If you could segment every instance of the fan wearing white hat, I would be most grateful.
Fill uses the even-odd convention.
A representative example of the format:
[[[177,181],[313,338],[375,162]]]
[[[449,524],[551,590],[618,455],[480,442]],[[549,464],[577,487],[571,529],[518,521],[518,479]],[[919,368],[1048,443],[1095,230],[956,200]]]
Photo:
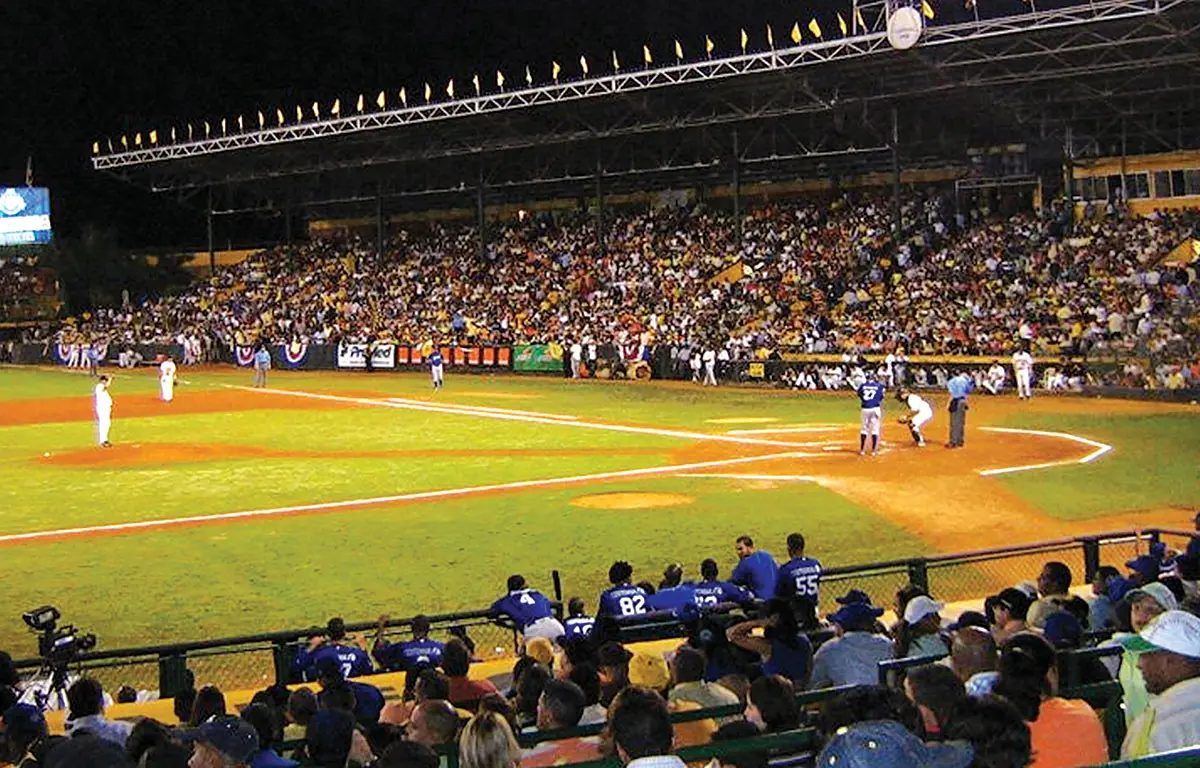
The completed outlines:
[[[944,603],[936,601],[926,595],[919,595],[908,602],[904,610],[903,621],[897,629],[896,636],[896,658],[903,658],[938,655],[944,656],[949,654],[949,649],[941,636],[941,622],[940,611],[946,607]]]
[[[1170,610],[1153,619],[1138,635],[1126,639],[1123,644],[1126,649],[1138,655],[1138,665],[1152,698],[1148,707],[1130,726],[1121,751],[1121,759],[1134,759],[1162,752],[1200,744],[1200,618],[1186,611]]]

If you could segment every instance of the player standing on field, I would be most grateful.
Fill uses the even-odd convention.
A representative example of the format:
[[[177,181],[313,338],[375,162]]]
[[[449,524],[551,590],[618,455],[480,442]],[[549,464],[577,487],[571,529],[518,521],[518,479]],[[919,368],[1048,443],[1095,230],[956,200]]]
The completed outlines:
[[[924,447],[926,443],[921,427],[933,418],[933,411],[931,405],[921,397],[904,389],[897,391],[896,400],[905,403],[910,411],[909,415],[901,419],[901,423],[907,424],[915,444],[919,447]]]
[[[1032,384],[1034,360],[1026,347],[1013,355],[1012,360],[1017,386],[1018,395],[1021,400],[1030,399],[1032,395]]]
[[[173,400],[173,395],[176,377],[176,364],[168,354],[160,366],[160,395],[163,402],[170,402]]]
[[[442,389],[444,378],[444,361],[439,349],[435,347],[431,353],[427,358],[430,366],[430,371],[433,389],[438,390]]]
[[[858,386],[855,391],[860,400],[861,407],[860,456],[865,455],[865,447],[867,436],[871,436],[871,455],[877,455],[880,433],[880,426],[882,418],[882,404],[886,391],[884,385],[869,378]]]
[[[96,419],[98,444],[105,448],[111,448],[112,444],[109,440],[109,434],[111,423],[111,415],[113,404],[112,398],[108,391],[110,380],[107,375],[101,375],[94,389],[94,410]]]

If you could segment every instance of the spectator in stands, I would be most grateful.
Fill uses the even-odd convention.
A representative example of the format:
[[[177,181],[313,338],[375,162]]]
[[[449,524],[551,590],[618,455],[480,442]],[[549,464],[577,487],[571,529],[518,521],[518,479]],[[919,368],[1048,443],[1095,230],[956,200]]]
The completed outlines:
[[[704,709],[740,704],[736,694],[718,683],[706,682],[704,678],[706,660],[702,651],[688,646],[681,646],[675,653],[671,661],[671,669],[672,685],[668,695],[668,703],[685,702],[692,702]],[[718,723],[730,722],[734,718],[727,718]]]
[[[751,682],[745,713],[745,719],[755,725],[763,733],[776,733],[796,729],[799,725],[799,709],[796,702],[795,689],[791,681],[780,675],[764,675]]]
[[[188,686],[178,692],[173,698],[173,712],[177,720],[181,723],[189,723],[196,699],[198,693],[194,687]]]
[[[1032,761],[1032,751],[1030,730],[1015,707],[1004,699],[993,696],[974,698],[961,702],[948,719],[942,732],[945,741],[966,741],[972,745],[974,752],[973,768],[1026,768]]]
[[[1122,599],[1122,605],[1128,607],[1130,629],[1134,635],[1138,634],[1158,615],[1178,608],[1178,604],[1173,594],[1164,584],[1154,582],[1127,592]],[[1132,723],[1148,706],[1149,696],[1138,664],[1137,655],[1126,649],[1122,655],[1116,675],[1122,686],[1124,711],[1127,725]],[[1122,632],[1117,632],[1111,642],[1119,645],[1128,635]]]
[[[309,722],[318,709],[318,703],[316,697],[309,688],[301,688],[292,692],[289,696],[285,713],[287,722],[284,729],[284,741],[294,741],[304,737]]]
[[[451,743],[455,740],[458,730],[458,715],[452,703],[442,700],[430,700],[421,703],[415,708],[406,733],[409,740],[434,748]]]
[[[343,690],[347,691],[351,700],[350,710],[355,717],[357,722],[364,726],[368,726],[378,722],[385,700],[382,691],[374,685],[357,681],[344,679],[339,668],[328,658],[318,664],[320,683],[323,689],[318,695],[318,702],[324,705],[325,698]]]
[[[424,669],[440,666],[444,645],[440,642],[429,638],[430,622],[426,616],[420,615],[414,617],[411,624],[412,636],[411,640],[393,644],[385,641],[384,634],[389,617],[383,614],[379,619],[372,654],[383,669],[390,671],[403,671],[407,673],[405,683],[405,693],[411,692],[419,672]]]
[[[439,759],[437,754],[427,746],[410,741],[402,741],[389,746],[376,765],[380,768],[439,768]]]
[[[756,549],[752,538],[746,534],[737,538],[735,545],[735,551],[739,560],[732,573],[731,578],[732,583],[745,587],[758,600],[767,600],[775,596],[779,567],[769,552]]]
[[[952,635],[951,652],[951,668],[962,682],[967,696],[978,698],[990,694],[999,675],[997,668],[999,660],[998,649],[993,636],[987,629],[972,626],[958,628]]]
[[[194,728],[216,717],[224,717],[227,713],[224,695],[216,686],[204,686],[197,693],[192,707],[190,716],[187,723]]]
[[[18,768],[37,768],[42,764],[51,743],[46,722],[41,711],[36,706],[25,704],[11,704],[0,713],[0,763],[6,763]]]
[[[319,675],[318,665],[324,660],[330,660],[337,665],[343,676],[347,678],[369,674],[373,671],[369,655],[362,648],[345,642],[346,632],[344,620],[338,616],[328,622],[325,634],[314,636],[311,640],[308,648],[298,653],[292,666],[296,673],[302,674],[305,680],[316,680]]]
[[[1116,626],[1115,604],[1108,594],[1111,584],[1121,576],[1119,572],[1114,566],[1100,566],[1097,571],[1092,583],[1093,596],[1089,603],[1088,628],[1093,631],[1103,630],[1112,628]]]
[[[175,731],[158,721],[150,718],[143,718],[134,724],[126,743],[125,750],[131,762],[138,763],[146,752],[155,747],[171,742],[177,743]],[[190,746],[184,760],[185,764],[191,751]]]
[[[621,618],[644,615],[648,610],[647,601],[648,595],[644,587],[632,585],[633,568],[627,561],[617,561],[609,569],[609,581],[612,586],[601,594],[599,600],[598,615]]]
[[[1121,759],[1135,759],[1156,753],[1200,744],[1200,618],[1186,611],[1172,610],[1160,615],[1143,628],[1137,636],[1124,640],[1125,647],[1138,655],[1138,662],[1148,690],[1155,698],[1130,726],[1121,750]]]
[[[283,739],[283,727],[275,711],[265,704],[251,704],[241,711],[241,718],[251,725],[258,734],[258,749],[249,760],[249,768],[297,768],[298,762],[281,757],[277,750]]]
[[[508,699],[499,693],[484,695],[480,700],[478,712],[491,712],[505,719],[513,733],[520,733],[521,729],[517,721],[517,716],[512,704]],[[532,726],[525,729],[531,730]]]
[[[896,658],[904,658],[926,656],[943,656],[950,652],[941,636],[941,617],[939,612],[945,607],[944,603],[936,601],[927,596],[922,595],[914,598],[906,606],[902,622],[898,625],[896,633]]]
[[[633,655],[619,643],[609,642],[599,648],[596,657],[597,670],[601,689],[600,698],[600,703],[606,707],[610,706],[617,694],[629,685],[629,664]]]
[[[569,681],[551,680],[546,684],[538,703],[536,728],[540,732],[544,732],[576,727],[580,724],[586,704],[585,694],[580,687]],[[576,737],[542,742],[524,751],[521,760],[522,768],[544,768],[548,766],[581,762],[601,758],[600,739],[596,737]]]
[[[254,727],[247,722],[236,717],[225,716],[212,719],[198,727],[180,732],[182,742],[193,744],[193,755],[188,765],[192,768],[232,768],[238,766],[248,766],[250,759],[259,749],[259,739]]]
[[[130,686],[124,685],[119,688],[116,697],[116,703],[121,704],[136,703],[138,697],[137,690]]]
[[[1043,628],[1046,617],[1055,612],[1065,610],[1072,597],[1069,591],[1072,581],[1072,575],[1068,566],[1062,562],[1053,561],[1045,564],[1038,578],[1037,586],[1040,598],[1030,606],[1026,621],[1029,626],[1039,630]]]
[[[459,760],[462,768],[516,768],[520,763],[521,751],[507,721],[493,712],[480,712],[472,718],[463,729],[459,739]]]
[[[1026,630],[1026,619],[1032,601],[1024,591],[1018,588],[1007,588],[985,602],[986,612],[989,616],[992,627],[992,633],[997,645],[1003,645],[1008,639]]]
[[[568,616],[563,622],[565,638],[570,639],[581,637],[590,637],[595,625],[595,617],[586,616],[584,600],[579,597],[572,597],[568,602]]]
[[[306,738],[307,764],[321,768],[345,768],[348,764],[354,744],[354,738],[356,731],[354,717],[350,712],[340,709],[322,709],[315,714],[308,725]]]
[[[908,670],[904,678],[903,689],[906,696],[917,708],[921,715],[926,740],[942,740],[943,730],[956,708],[966,700],[967,696],[963,683],[950,667],[939,664],[929,664]]]
[[[52,747],[48,752],[45,759],[46,768],[113,768],[132,768],[132,764],[121,748],[111,741],[97,736],[89,732],[84,732],[79,735],[63,740]]]
[[[1010,701],[1029,725],[1034,759],[1033,768],[1064,768],[1095,765],[1107,761],[1108,749],[1103,727],[1097,715],[1086,702],[1058,698],[1058,679],[1055,650],[1037,634],[1026,633],[1015,636],[1001,649],[1000,676],[994,688],[994,693]]]
[[[915,735],[922,735],[924,731],[921,715],[909,699],[900,690],[876,685],[854,687],[828,700],[823,704],[820,719],[820,728],[827,742],[841,730],[859,722],[879,720],[890,720],[898,722]]]
[[[82,732],[86,732],[123,748],[132,727],[130,723],[119,721],[109,721],[103,715],[103,690],[99,681],[92,678],[83,677],[75,681],[67,691],[69,709],[65,724],[66,733],[73,737]]]
[[[468,677],[470,662],[470,657],[466,645],[460,640],[456,638],[446,643],[443,650],[442,668],[449,679],[450,689],[450,701],[453,705],[472,710],[483,695],[498,691],[489,680],[473,680]]]
[[[1044,638],[1060,653],[1059,676],[1061,680],[1067,680],[1069,669],[1066,658],[1060,652],[1078,651],[1083,647],[1084,631],[1078,619],[1072,614],[1065,611],[1060,611],[1047,617],[1043,634]],[[1070,687],[1111,681],[1112,677],[1105,665],[1094,657],[1076,658],[1077,679],[1067,681]]]
[[[489,611],[489,618],[495,620],[505,616],[511,620],[527,641],[536,638],[544,638],[548,640],[557,640],[565,634],[564,627],[553,614],[553,609],[549,600],[540,592],[529,587],[522,575],[511,575],[507,581],[507,594],[494,602]]]
[[[900,723],[885,720],[856,723],[837,735],[823,748],[816,761],[817,768],[876,768],[883,765],[892,768],[926,768],[931,765],[940,768],[967,768],[973,764],[974,752],[970,745],[962,742],[939,744],[927,744],[906,730]]]
[[[536,662],[524,669],[516,683],[516,694],[514,705],[519,724],[523,727],[530,725],[536,722],[538,704],[546,683],[552,679],[552,674],[547,666]]]
[[[877,619],[884,610],[859,601],[846,604],[827,618],[833,624],[837,636],[821,646],[814,655],[810,689],[851,685],[874,685],[879,681],[878,662],[894,658],[892,639],[874,632]]]
[[[780,674],[803,688],[812,669],[812,644],[797,623],[795,613],[790,603],[783,599],[771,599],[765,605],[765,617],[736,624],[727,630],[727,638],[731,643],[757,654],[762,663],[762,672],[766,675]],[[762,635],[758,636],[753,631],[762,627]]]
[[[679,758],[672,755],[674,733],[665,701],[655,692],[637,688],[626,688],[613,702],[610,713],[609,726],[613,748],[622,764],[636,768],[683,768],[684,764]]]
[[[150,747],[136,764],[139,768],[188,768],[192,752],[189,748],[175,741],[170,741]]]

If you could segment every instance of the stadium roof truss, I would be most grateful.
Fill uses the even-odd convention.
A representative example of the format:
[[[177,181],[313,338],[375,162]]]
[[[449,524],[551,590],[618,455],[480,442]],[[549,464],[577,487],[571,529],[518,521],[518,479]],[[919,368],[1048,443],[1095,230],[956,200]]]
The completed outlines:
[[[1026,142],[1062,158],[1194,148],[1200,140],[1200,3],[1196,0],[1060,0],[1054,9],[1034,0],[1027,14],[985,19],[968,12],[927,26],[917,47],[901,52],[888,45],[885,27],[888,8],[906,0],[864,0],[846,10],[854,25],[847,36],[801,45],[391,109],[95,156],[93,167],[152,190],[189,196],[210,189],[224,211],[376,205],[387,199],[389,209],[428,206],[486,189],[489,200],[584,194],[600,179],[606,192],[730,182],[736,172],[741,183],[888,170],[897,159],[907,168],[965,162],[967,147]]]

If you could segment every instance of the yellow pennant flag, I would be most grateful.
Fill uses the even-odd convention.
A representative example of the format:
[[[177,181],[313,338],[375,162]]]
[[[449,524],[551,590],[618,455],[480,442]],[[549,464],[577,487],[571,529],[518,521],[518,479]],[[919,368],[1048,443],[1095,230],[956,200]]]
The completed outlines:
[[[135,146],[141,147],[142,142],[142,137],[140,132],[135,133]]]
[[[282,126],[285,122],[283,113],[281,109],[277,108],[277,121],[279,126]]]
[[[98,155],[100,151],[100,146],[98,141],[93,143],[93,147],[92,151],[93,155]]]
[[[809,21],[808,28],[811,33],[818,38],[822,38],[822,31],[816,19],[814,18]]]
[[[711,57],[711,55],[715,49],[715,45],[711,38],[706,35],[705,40],[705,46],[706,54]]]
[[[529,66],[527,64],[525,72],[526,78],[525,78],[528,85],[532,85],[533,81],[531,71]]]
[[[612,52],[612,63],[614,72],[620,72],[620,65],[617,53],[614,49]]]
[[[124,149],[128,150],[128,140],[126,135],[122,135],[120,141]]]
[[[110,154],[114,152],[113,144],[111,138],[107,138],[106,141],[107,149]]]
[[[402,87],[399,93],[399,97],[403,106],[407,108],[407,101],[406,88]]]
[[[152,145],[157,143],[157,131],[152,129],[149,133],[149,141]]]
[[[502,89],[505,83],[505,79],[501,71],[497,70],[496,77],[497,87]]]
[[[683,50],[680,42],[677,39],[675,42],[675,53],[678,61],[683,59]]]
[[[856,30],[858,34],[865,33],[868,29],[861,11],[856,5],[854,10],[855,20],[857,29]]]
[[[357,101],[357,111],[361,114],[364,110],[364,95],[360,94]]]
[[[587,61],[585,56],[580,56],[580,63],[582,72],[586,77],[589,73],[589,69]]]
[[[446,91],[447,95],[452,99],[455,97],[454,88],[454,83],[453,79],[450,79]]]
[[[376,101],[377,104],[380,109],[384,109],[386,106],[386,96],[385,91],[381,90],[378,95]]]
[[[208,121],[206,119],[204,122],[204,133],[206,139],[210,137],[211,133],[211,127]]]
[[[845,36],[847,33],[848,27],[846,22],[844,18],[840,12],[837,15],[839,27],[842,35]]]
[[[264,128],[265,124],[265,117],[262,111],[258,109],[257,113],[258,123],[260,130]]]
[[[302,122],[303,118],[303,111],[300,105],[296,105],[296,118],[297,122]]]
[[[800,28],[798,22],[796,22],[791,32],[791,38],[794,43],[798,44],[802,41]]]
[[[558,81],[560,72],[561,72],[561,67],[557,61],[552,61],[552,79],[556,82]]]
[[[432,90],[430,85],[427,83],[425,83],[424,96],[427,103],[431,101]]]
[[[774,43],[773,32],[772,27],[768,24],[766,28],[768,46],[774,51]]]
[[[924,16],[928,19],[932,20],[935,16],[934,10],[927,0],[922,0],[921,5],[921,9]]]
[[[745,29],[742,29],[740,37],[741,49],[744,55],[746,53],[748,42],[748,35]]]
[[[171,140],[174,144],[177,140],[176,128],[172,125],[171,132]],[[111,141],[110,143],[110,152],[111,150]]]
[[[226,135],[227,131],[227,122],[226,118],[222,118],[221,125],[221,131],[222,135]]]
[[[481,94],[481,88],[480,79],[478,74],[474,74],[472,80],[475,92],[477,96]]]
[[[312,105],[312,112],[314,117],[319,119],[320,115],[319,106],[319,102],[314,101]]]
[[[336,98],[332,106],[330,111],[333,116],[340,117],[340,98]]]
[[[647,44],[643,46],[644,61],[646,65],[652,64],[653,60],[651,52]]]

